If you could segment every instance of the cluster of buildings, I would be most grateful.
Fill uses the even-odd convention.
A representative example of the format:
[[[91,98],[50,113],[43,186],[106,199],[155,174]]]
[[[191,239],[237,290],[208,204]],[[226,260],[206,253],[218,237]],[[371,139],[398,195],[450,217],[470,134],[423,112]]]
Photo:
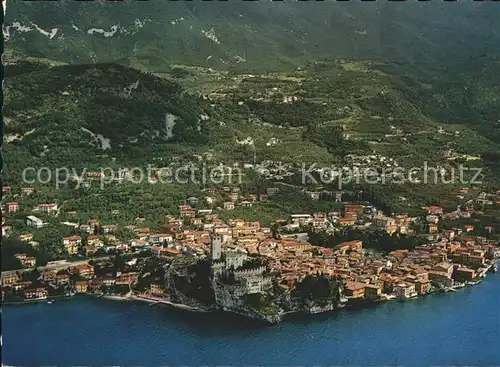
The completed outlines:
[[[344,203],[342,210],[325,213],[293,214],[288,218],[275,220],[281,236],[274,238],[272,228],[259,222],[235,218],[224,220],[218,217],[217,209],[232,210],[236,205],[251,207],[254,203],[266,201],[280,190],[276,187],[269,187],[264,193],[243,195],[238,187],[209,187],[204,189],[201,197],[191,197],[179,204],[179,215],[167,215],[163,226],[157,231],[144,226],[145,219],[139,216],[133,223],[121,226],[111,223],[102,223],[97,219],[91,219],[83,223],[62,223],[72,228],[73,235],[61,238],[61,246],[69,256],[79,254],[90,257],[98,253],[111,254],[146,251],[166,262],[178,256],[212,257],[212,276],[216,279],[232,279],[232,286],[219,288],[216,297],[228,300],[228,288],[231,295],[239,295],[266,292],[273,284],[292,291],[297,282],[307,275],[324,274],[346,279],[345,295],[350,299],[410,298],[438,288],[448,289],[456,285],[476,281],[500,254],[499,246],[488,238],[477,235],[473,223],[450,229],[441,229],[441,221],[470,217],[474,211],[463,206],[450,213],[438,206],[425,207],[426,243],[411,250],[396,250],[384,256],[364,249],[362,241],[348,241],[331,248],[311,245],[304,236],[286,234],[310,230],[330,232],[345,228],[355,228],[370,231],[376,230],[394,234],[417,235],[411,225],[423,219],[403,214],[385,215],[369,204]],[[99,279],[95,278],[90,265],[76,267],[67,274],[83,277],[72,284],[76,292],[86,292],[102,285],[131,284],[137,280],[137,274]],[[4,285],[25,289],[31,298],[44,293],[7,274],[2,281]],[[43,203],[36,206],[36,212],[57,213],[57,203]],[[36,258],[21,254],[16,254],[25,269],[36,266]],[[66,280],[63,274],[44,274],[42,281],[57,284]],[[28,225],[36,229],[47,224],[31,214],[26,220]],[[165,292],[158,284],[152,284],[151,293],[160,296]],[[480,194],[476,200],[496,200],[497,195]],[[24,241],[33,242],[33,234],[27,232],[19,237]],[[20,209],[12,201],[5,208],[10,212]],[[254,259],[264,259],[263,263],[255,264]],[[203,210],[195,207],[203,201]],[[128,234],[124,239],[122,229]],[[484,228],[491,233],[493,228]],[[316,192],[309,192],[312,198]]]
[[[257,194],[252,194],[242,195],[239,187],[228,187],[226,186],[221,188],[213,187],[209,187],[202,190],[206,194],[203,198],[203,203],[207,206],[216,210],[233,210],[238,207],[247,208],[251,208],[257,203],[267,202],[269,196],[268,192]],[[187,198],[187,203],[190,205],[198,205],[199,199],[195,197]],[[190,215],[196,214],[196,212],[193,208],[187,207],[183,210],[191,211]],[[205,209],[205,212],[210,213],[214,210],[212,209]],[[270,191],[272,196],[272,188]]]
[[[103,293],[103,290],[113,291],[112,287],[119,286],[126,290],[138,281],[139,276],[139,272],[135,271],[130,271],[122,272],[114,270],[106,274],[96,275],[94,271],[94,266],[87,264],[79,264],[61,268],[48,269],[41,271],[38,278],[35,280],[30,272],[4,272],[2,275],[2,295],[16,295],[17,299],[32,300],[37,300],[46,299],[51,296],[64,296],[87,293]]]
[[[410,216],[407,214],[397,214],[393,216],[384,215],[371,205],[365,204],[344,204],[342,210],[325,213],[320,212],[309,214],[292,214],[290,220],[283,227],[284,230],[291,231],[297,230],[302,227],[309,226],[316,230],[324,230],[329,232],[333,232],[347,228],[354,228],[366,230],[377,230],[386,232],[390,234],[396,233],[403,234],[414,234],[415,232],[411,227],[412,223],[416,222],[419,218]],[[283,218],[281,221],[286,222]]]
[[[314,246],[298,236],[284,236],[280,239],[272,238],[269,228],[261,226],[259,222],[249,222],[241,219],[219,220],[213,215],[203,218],[204,234],[192,243],[184,243],[200,256],[204,256],[210,251],[214,263],[212,270],[214,275],[229,274],[237,280],[231,291],[237,294],[260,292],[270,286],[269,279],[266,274],[274,274],[272,281],[289,290],[293,289],[296,282],[308,275],[320,273],[347,279],[346,294],[348,298],[376,299],[382,297],[408,298],[427,293],[434,289],[445,289],[477,280],[500,254],[500,248],[492,241],[480,236],[464,236],[467,229],[444,230],[436,234],[431,241],[412,250],[396,250],[385,256],[364,250],[362,241],[351,241],[342,243],[333,248]],[[367,228],[403,233],[409,233],[408,226],[417,219],[402,215],[389,216],[375,215]],[[294,214],[288,220],[278,219],[283,228],[301,228],[306,226],[321,227],[328,219],[328,213]],[[253,258],[265,258],[267,263],[265,271],[260,265],[238,274],[238,269],[244,267],[245,262]],[[365,208],[359,205],[345,205],[341,218],[349,218]],[[444,210],[438,207],[428,207],[428,215],[445,216]],[[216,235],[217,241],[210,241],[212,233]],[[227,294],[222,293],[218,296],[228,298]]]
[[[297,282],[308,275],[323,274],[345,279],[346,283],[345,294],[348,299],[358,299],[371,300],[396,298],[405,299],[425,294],[438,289],[447,289],[473,282],[484,275],[489,266],[493,264],[493,260],[500,256],[500,247],[492,244],[464,243],[462,238],[451,241],[443,239],[439,242],[418,246],[412,250],[400,250],[394,251],[385,256],[364,250],[362,241],[358,240],[344,242],[332,248],[326,248],[292,240],[278,240],[268,238],[255,244],[245,243],[237,239],[224,244],[221,252],[219,244],[212,248],[212,258],[216,260],[212,268],[215,274],[234,274],[238,281],[233,287],[233,292],[239,295],[262,291],[270,286],[270,280],[264,274],[274,274],[272,281],[289,291],[293,290]],[[249,255],[265,258],[267,266],[266,270],[259,266],[243,271],[241,275],[237,275]],[[228,297],[222,293],[221,297]]]
[[[210,251],[211,261],[211,275],[213,280],[213,284],[216,303],[225,307],[231,307],[232,304],[234,308],[239,307],[238,302],[243,295],[259,293],[266,293],[272,286],[272,279],[268,272],[267,267],[263,264],[258,262],[252,261],[245,249],[239,248],[228,248],[223,251],[223,237],[219,235],[211,237],[211,246]]]

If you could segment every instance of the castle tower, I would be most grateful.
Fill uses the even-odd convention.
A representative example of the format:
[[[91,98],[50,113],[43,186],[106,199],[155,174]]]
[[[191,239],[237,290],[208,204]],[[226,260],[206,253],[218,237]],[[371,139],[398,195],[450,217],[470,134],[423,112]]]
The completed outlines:
[[[217,235],[212,235],[211,238],[211,256],[212,260],[218,260],[221,258],[222,246],[222,237]]]

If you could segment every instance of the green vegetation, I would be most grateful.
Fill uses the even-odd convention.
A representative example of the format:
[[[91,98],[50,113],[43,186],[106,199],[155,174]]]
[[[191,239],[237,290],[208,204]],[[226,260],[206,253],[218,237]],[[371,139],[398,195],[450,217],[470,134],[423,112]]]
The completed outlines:
[[[185,260],[177,260],[171,263],[169,270],[172,281],[176,290],[175,295],[181,294],[189,298],[196,300],[205,305],[213,305],[215,301],[214,296],[214,292],[210,281],[211,277],[210,260],[206,259],[202,259],[195,262],[185,263]]]
[[[323,119],[327,118],[325,106],[315,104],[311,102],[303,101],[299,101],[295,103],[282,104],[262,102],[250,100],[246,102],[250,110],[250,111],[265,122],[286,126],[302,126],[307,125],[313,121],[323,120]]]
[[[278,311],[275,303],[272,297],[268,294],[256,293],[251,294],[247,294],[242,297],[244,304],[254,311],[260,314],[274,314]]]
[[[308,126],[304,134],[305,138],[320,146],[325,147],[331,154],[343,157],[349,154],[370,154],[371,150],[366,142],[359,140],[349,140],[344,137],[344,128],[340,125],[325,125],[313,124]]]
[[[296,284],[295,288],[292,292],[292,296],[303,301],[316,302],[320,305],[324,305],[334,300],[339,300],[340,296],[340,292],[343,285],[343,281],[320,274],[310,275],[305,277],[299,282]]]
[[[358,240],[362,240],[364,247],[376,250],[381,252],[386,253],[399,249],[412,249],[416,246],[425,243],[425,240],[414,236],[409,236],[398,234],[391,235],[385,232],[377,231],[349,230],[345,232],[337,232],[333,234],[328,234],[324,232],[309,232],[309,240],[312,244],[329,248],[333,248],[337,245],[345,241]]]
[[[303,165],[349,166],[353,156],[374,156],[370,164],[383,169],[382,157],[396,160],[401,167],[421,167],[424,162],[449,169],[465,164],[484,169],[484,185],[498,190],[500,145],[495,137],[496,88],[489,80],[500,73],[497,65],[491,62],[487,73],[478,69],[478,78],[486,83],[485,89],[476,87],[474,96],[464,93],[441,110],[425,103],[440,88],[450,90],[475,85],[473,69],[443,82],[421,75],[409,74],[400,65],[358,61],[355,68],[336,61],[323,61],[309,64],[300,71],[274,73],[253,77],[181,66],[172,74],[168,70],[158,76],[115,64],[54,66],[44,61],[23,61],[13,65],[6,75],[4,112],[5,120],[4,180],[16,194],[23,186],[34,186],[35,192],[29,196],[17,196],[21,211],[8,216],[15,233],[28,232],[24,219],[41,202],[57,201],[61,209],[57,218],[39,215],[51,224],[50,229],[32,230],[39,245],[39,263],[65,255],[60,249],[60,238],[77,232],[60,223],[66,221],[82,223],[94,217],[106,224],[132,224],[136,217],[145,217],[145,226],[160,231],[166,214],[178,214],[179,202],[193,195],[203,201],[205,183],[146,183],[107,184],[101,189],[98,180],[75,190],[76,181],[71,181],[55,189],[55,182],[26,184],[22,182],[22,174],[25,167],[75,168],[74,175],[110,167],[116,171],[120,168],[138,166],[146,170],[148,165],[180,167],[188,164],[215,166],[219,164],[252,163],[266,160],[285,163],[293,176],[266,179],[250,168],[243,169],[242,194],[261,194],[276,181],[283,181],[298,187],[280,187],[280,192],[267,202],[255,202],[251,208],[238,207],[232,211],[218,211],[221,218],[238,217],[271,226],[276,219],[296,213],[327,212],[340,209],[340,204],[326,200],[313,200],[299,190],[303,187],[298,169]],[[376,184],[342,184],[343,189],[364,192],[361,196],[344,195],[343,200],[360,199],[370,201],[386,213],[403,212],[420,216],[422,205],[441,205],[450,210],[456,208],[459,185]],[[172,138],[166,137],[165,120],[168,113],[177,116]],[[307,186],[310,191],[338,190],[337,182]],[[456,119],[464,99],[470,102],[461,120]],[[297,101],[283,104],[284,95],[299,97]],[[110,142],[105,150],[98,134]],[[230,199],[221,194],[217,206]],[[122,238],[130,238],[133,233],[119,233]],[[438,112],[447,115],[448,119],[438,119]],[[254,145],[241,144],[250,137]],[[196,94],[198,87],[208,95]],[[197,208],[211,208],[201,203]],[[477,156],[478,160],[466,161]]]
[[[468,3],[452,8],[446,3],[432,5],[413,3],[403,7],[364,3],[327,1],[319,3],[279,3],[268,1],[229,4],[223,3],[158,2],[145,4],[131,0],[121,2],[119,12],[115,4],[105,2],[96,7],[92,3],[78,2],[42,3],[18,2],[10,4],[5,21],[6,26],[16,21],[28,27],[32,22],[47,30],[58,28],[54,37],[50,38],[34,30],[23,34],[11,28],[7,47],[35,57],[54,59],[71,63],[121,62],[126,65],[162,72],[169,72],[174,64],[184,64],[240,71],[264,72],[292,69],[310,60],[316,60],[326,57],[351,60],[343,65],[344,70],[351,72],[364,71],[364,64],[355,61],[370,59],[395,61],[413,68],[421,68],[433,71],[440,63],[448,66],[459,64],[464,57],[482,55],[486,51],[498,55],[499,36],[493,30],[497,25],[495,3]],[[100,33],[88,34],[93,27],[110,33],[107,37]]]

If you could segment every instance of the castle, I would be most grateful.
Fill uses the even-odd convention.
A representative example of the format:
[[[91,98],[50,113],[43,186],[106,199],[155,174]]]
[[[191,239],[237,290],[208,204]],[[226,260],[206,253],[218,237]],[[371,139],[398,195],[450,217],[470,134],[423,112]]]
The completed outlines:
[[[272,283],[271,277],[265,275],[266,267],[262,265],[254,266],[248,264],[250,260],[245,252],[238,250],[222,251],[222,246],[223,242],[221,236],[212,235],[210,245],[211,251],[210,255],[212,260],[211,270],[213,281],[221,291],[229,291],[235,296],[239,297],[246,294],[259,293],[263,293],[271,287]],[[234,284],[228,284],[220,280],[229,278],[233,279]],[[221,292],[216,291],[216,295]]]

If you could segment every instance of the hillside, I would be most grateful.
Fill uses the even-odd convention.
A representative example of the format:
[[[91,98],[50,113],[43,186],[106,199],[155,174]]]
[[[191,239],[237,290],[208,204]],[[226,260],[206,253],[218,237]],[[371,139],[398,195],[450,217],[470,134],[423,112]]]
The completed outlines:
[[[403,63],[413,68],[423,67],[433,70],[442,66],[442,60],[446,60],[446,65],[455,64],[487,54],[497,54],[500,37],[497,26],[500,20],[495,4],[488,2],[427,2],[408,2],[403,4],[384,2],[298,2],[294,1],[222,2],[155,1],[143,2],[127,0],[122,2],[95,1],[91,2],[66,1],[52,2],[39,2],[17,1],[9,4],[3,29],[7,48],[29,55],[72,63],[93,63],[114,62],[155,71],[168,71],[171,64],[195,65],[229,70],[258,72],[290,70],[309,61],[323,58],[368,59]]]
[[[166,141],[192,143],[204,142],[204,126],[201,119],[204,114],[204,106],[201,98],[184,93],[180,86],[160,78],[115,64],[61,66],[49,68],[42,63],[24,63],[8,66],[6,74],[7,82],[4,111],[5,126],[4,137],[11,145],[28,151],[33,158],[50,165],[71,158],[90,163],[94,154],[104,154],[111,151],[131,157],[136,150]],[[171,128],[167,128],[167,120],[171,120]]]
[[[3,235],[9,238],[4,256],[12,269],[26,264],[16,254],[35,254],[38,266],[52,259],[122,251],[124,241],[146,234],[155,246],[168,237],[148,235],[172,232],[176,253],[201,253],[189,244],[192,240],[205,242],[209,231],[220,234],[219,225],[227,221],[237,242],[248,243],[248,254],[260,249],[253,240],[298,231],[310,233],[308,241],[333,247],[344,241],[361,239],[372,249],[395,250],[435,241],[420,235],[437,234],[452,239],[443,229],[465,228],[464,234],[498,240],[500,205],[500,111],[499,14],[486,2],[429,3],[260,1],[256,2],[126,1],[122,2],[98,1],[15,2],[10,5],[3,31],[6,43],[3,104],[2,191]],[[306,226],[283,225],[291,215],[310,212],[314,220]],[[66,248],[67,236],[82,232],[84,246]],[[102,247],[87,236],[103,230]],[[289,245],[270,243],[277,254]],[[290,242],[296,256],[304,245]],[[80,224],[103,223],[98,230]],[[382,212],[398,221],[393,227]],[[134,253],[144,246],[130,242]]]
[[[106,166],[119,167],[165,165],[180,157],[186,163],[197,163],[200,156],[211,155],[211,164],[256,163],[268,160],[285,162],[292,172],[303,164],[317,163],[320,167],[361,165],[382,168],[388,164],[393,167],[421,167],[425,164],[450,170],[462,163],[485,169],[485,184],[498,185],[500,174],[498,163],[500,144],[493,134],[498,132],[498,108],[494,83],[484,90],[483,98],[468,99],[470,116],[459,119],[453,114],[462,104],[452,101],[441,109],[431,102],[441,100],[444,94],[459,89],[458,83],[446,89],[437,81],[433,86],[395,71],[394,65],[385,63],[324,61],[312,63],[294,71],[255,75],[230,73],[203,68],[177,65],[171,73],[151,74],[113,64],[51,66],[46,61],[30,62],[22,61],[8,67],[5,86],[5,180],[19,186],[23,168],[29,162],[32,167],[69,167],[95,169]],[[390,201],[411,197],[414,207],[426,202],[453,202],[455,194],[449,185],[406,185],[378,187]],[[258,180],[249,175],[250,185],[258,185]],[[473,114],[483,117],[474,123]],[[290,183],[297,183],[297,176],[292,176]],[[178,187],[179,192],[187,191],[187,187]]]

